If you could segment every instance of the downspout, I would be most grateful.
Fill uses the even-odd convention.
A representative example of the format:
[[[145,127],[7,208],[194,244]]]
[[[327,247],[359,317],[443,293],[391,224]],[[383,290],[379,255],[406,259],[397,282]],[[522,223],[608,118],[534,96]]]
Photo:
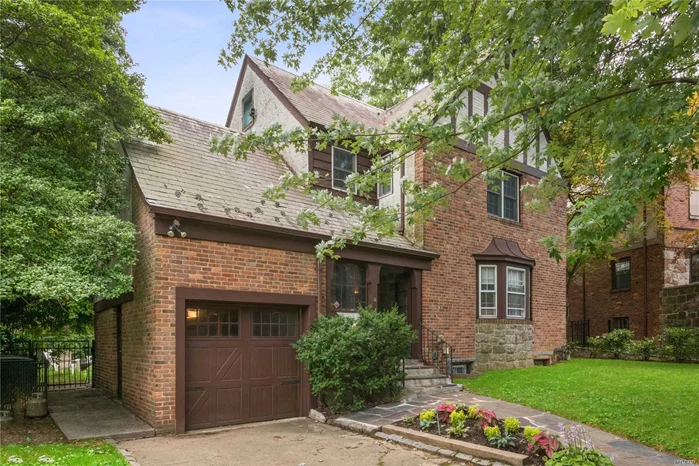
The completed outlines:
[[[644,336],[648,337],[648,294],[648,256],[647,233],[647,209],[644,203],[643,212],[643,224],[644,222],[643,232],[644,268],[644,319],[645,317],[644,326]]]
[[[322,265],[322,260],[317,260],[317,307],[316,314],[326,314],[322,310],[322,271],[321,273]]]
[[[587,315],[586,289],[586,273],[583,268],[582,275],[582,299],[583,321],[582,325],[583,329],[582,345],[586,347],[587,337],[590,329],[586,329]]]
[[[405,161],[402,161],[400,168],[400,205],[399,232],[400,236],[405,234],[405,194],[403,188],[403,179],[405,175]]]

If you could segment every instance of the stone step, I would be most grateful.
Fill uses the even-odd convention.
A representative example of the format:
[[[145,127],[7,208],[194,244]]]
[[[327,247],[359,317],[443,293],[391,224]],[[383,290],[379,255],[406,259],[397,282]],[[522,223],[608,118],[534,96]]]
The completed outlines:
[[[459,393],[462,389],[462,385],[449,383],[447,384],[440,384],[429,386],[416,387],[406,388],[403,392],[401,398],[404,401],[411,401],[429,395],[433,395],[438,396]]]
[[[405,379],[405,387],[408,388],[418,387],[437,386],[450,384],[449,378],[439,375],[421,375],[417,376],[407,376]]]
[[[442,376],[436,368],[428,366],[415,366],[413,367],[406,367],[405,369],[406,377],[425,376]]]

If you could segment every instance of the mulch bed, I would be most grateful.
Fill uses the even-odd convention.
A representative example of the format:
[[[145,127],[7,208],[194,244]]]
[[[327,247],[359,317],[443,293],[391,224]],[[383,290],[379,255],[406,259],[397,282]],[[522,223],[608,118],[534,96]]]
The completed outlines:
[[[0,444],[4,445],[13,444],[35,445],[40,444],[53,444],[66,443],[67,441],[63,434],[53,421],[49,415],[43,418],[33,419],[26,419],[22,421],[12,423],[2,428],[2,433],[0,436]]]
[[[470,428],[463,438],[457,439],[466,442],[494,448],[489,442],[483,431],[480,427],[480,421],[473,419],[466,419],[466,426]],[[424,431],[420,428],[418,416],[406,419],[395,423],[397,426],[441,436],[447,438],[452,438],[446,432],[449,424],[442,423],[439,432],[436,424],[432,425],[428,430]],[[542,466],[546,463],[543,458],[537,455],[531,455],[527,449],[528,444],[523,435],[520,433],[516,435],[517,443],[514,447],[504,448],[502,450],[529,456],[527,464],[537,466]],[[502,421],[498,420],[497,423],[503,433],[505,431],[504,426]]]

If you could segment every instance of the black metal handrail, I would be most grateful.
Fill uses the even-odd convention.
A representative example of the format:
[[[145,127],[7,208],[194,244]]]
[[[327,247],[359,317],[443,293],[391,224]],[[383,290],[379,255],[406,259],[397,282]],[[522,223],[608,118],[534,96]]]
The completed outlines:
[[[427,327],[421,323],[418,328],[421,341],[422,357],[423,363],[436,367],[440,373],[445,375],[452,379],[452,366],[453,348],[442,335]]]

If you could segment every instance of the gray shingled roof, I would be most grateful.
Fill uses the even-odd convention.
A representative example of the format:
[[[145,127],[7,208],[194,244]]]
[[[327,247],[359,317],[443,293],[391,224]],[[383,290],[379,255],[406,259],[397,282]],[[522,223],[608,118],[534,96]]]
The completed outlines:
[[[169,144],[157,144],[139,140],[126,143],[125,148],[139,186],[149,205],[247,222],[259,226],[269,226],[288,229],[290,233],[304,231],[296,222],[296,216],[301,209],[313,209],[317,207],[308,196],[296,191],[289,192],[287,199],[280,201],[279,205],[263,200],[262,193],[267,187],[278,182],[280,177],[289,169],[262,153],[252,153],[247,160],[239,161],[209,152],[210,140],[213,135],[236,134],[227,128],[193,118],[154,106],[167,123],[167,130],[174,141]],[[351,227],[352,220],[344,215],[321,208],[320,212],[323,222],[319,227],[311,226],[308,231],[321,235],[340,234]],[[374,236],[362,244],[371,247],[421,253],[429,253],[413,245],[403,236],[379,239]]]
[[[268,66],[262,61],[253,57],[249,57],[288,100],[307,120],[324,125],[328,125],[332,122],[335,115],[370,126],[380,127],[383,122],[383,110],[363,102],[341,94],[333,95],[329,88],[316,84],[312,84],[296,93],[292,91],[291,84],[294,74],[272,65]]]

